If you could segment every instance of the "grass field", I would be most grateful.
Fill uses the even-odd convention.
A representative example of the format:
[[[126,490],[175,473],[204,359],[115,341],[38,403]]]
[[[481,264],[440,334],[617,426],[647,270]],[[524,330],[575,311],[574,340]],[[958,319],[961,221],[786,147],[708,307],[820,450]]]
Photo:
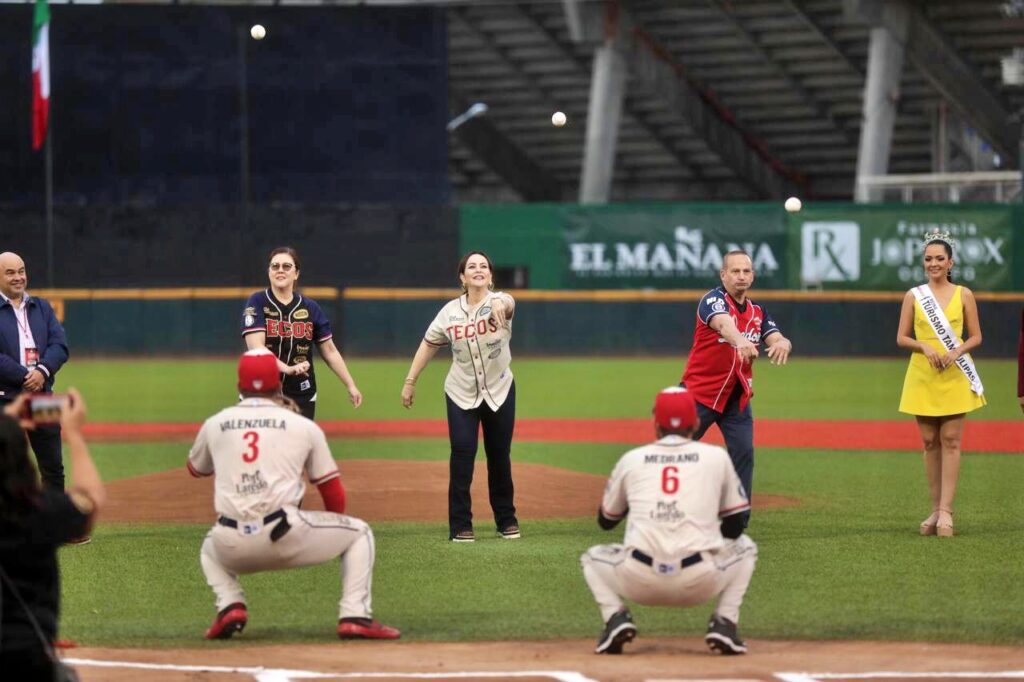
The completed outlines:
[[[231,360],[150,360],[126,362],[73,360],[61,371],[59,387],[76,386],[88,397],[94,421],[200,421],[235,399],[235,366]],[[686,358],[645,359],[569,358],[514,360],[513,370],[517,379],[517,416],[525,418],[622,418],[647,416],[656,390],[679,381]],[[796,358],[781,368],[759,360],[755,372],[755,417],[801,419],[907,420],[911,418],[897,412],[906,359],[841,360]],[[321,362],[317,367],[320,419],[361,419],[444,418],[443,379],[451,363],[438,356],[422,374],[418,384],[417,403],[411,411],[402,409],[399,396],[410,360],[349,359],[350,368],[366,400],[358,412],[349,406],[343,386]],[[971,419],[994,420],[1017,419],[1021,413],[1016,397],[1016,363],[1011,360],[980,360],[977,365],[985,385],[989,405],[971,415]]]
[[[957,537],[950,540],[917,537],[916,528],[928,509],[919,454],[910,452],[859,452],[836,449],[757,449],[756,491],[799,498],[800,506],[756,511],[750,533],[760,547],[759,565],[743,611],[743,634],[753,638],[900,639],[1024,644],[1020,607],[1024,602],[1024,456],[971,454],[968,442],[957,508]],[[602,623],[578,569],[578,557],[589,545],[621,539],[621,530],[605,533],[588,519],[523,520],[524,538],[514,543],[484,537],[473,545],[450,545],[440,524],[373,524],[379,548],[373,588],[376,615],[399,626],[409,640],[523,640],[596,635]],[[65,597],[62,635],[92,646],[197,646],[214,610],[197,560],[206,525],[105,524],[96,531],[93,544],[61,550]],[[129,362],[72,361],[61,375],[61,386],[76,385],[86,394],[94,421],[199,421],[235,399],[233,361],[155,361]],[[682,359],[550,360],[516,361],[519,417],[642,417],[648,415],[655,391],[678,380]],[[796,360],[784,368],[758,364],[755,415],[761,417],[800,419],[911,419],[896,412],[904,360]],[[338,597],[337,563],[318,567],[242,578],[251,601],[251,622],[241,642],[329,641]],[[349,361],[367,401],[358,412],[344,404],[339,381],[321,373],[320,417],[334,419],[442,419],[441,383],[448,363],[436,360],[422,376],[416,408],[403,411],[398,398],[406,361]],[[96,443],[93,451],[104,477],[111,480],[182,467],[188,443]],[[514,443],[513,459],[605,476],[625,449],[638,444],[534,443]],[[341,464],[352,459],[447,459],[447,442],[439,439],[345,439],[330,443]],[[990,404],[969,418],[1019,420],[1012,362],[979,362]],[[643,634],[701,635],[710,606],[687,610],[640,608],[633,610]],[[489,510],[477,500],[477,515],[486,519]],[[192,484],[182,470],[182,488]]]

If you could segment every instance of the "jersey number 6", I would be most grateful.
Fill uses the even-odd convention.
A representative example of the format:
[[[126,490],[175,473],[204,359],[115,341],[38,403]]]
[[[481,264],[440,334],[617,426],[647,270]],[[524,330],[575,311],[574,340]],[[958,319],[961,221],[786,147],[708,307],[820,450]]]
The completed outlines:
[[[665,466],[662,471],[662,490],[667,494],[673,494],[677,492],[679,488],[678,467],[672,466]]]
[[[243,461],[250,463],[256,460],[259,455],[259,449],[258,445],[259,439],[259,433],[254,431],[250,431],[243,434],[243,439],[247,441],[248,446],[248,450],[242,454]]]

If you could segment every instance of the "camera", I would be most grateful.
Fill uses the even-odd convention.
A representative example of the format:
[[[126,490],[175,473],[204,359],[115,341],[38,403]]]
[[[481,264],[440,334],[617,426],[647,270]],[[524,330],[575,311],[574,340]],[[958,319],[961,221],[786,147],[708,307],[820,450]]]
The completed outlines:
[[[38,425],[50,425],[60,423],[62,412],[69,398],[66,394],[57,394],[42,393],[29,395],[26,401],[22,417]]]

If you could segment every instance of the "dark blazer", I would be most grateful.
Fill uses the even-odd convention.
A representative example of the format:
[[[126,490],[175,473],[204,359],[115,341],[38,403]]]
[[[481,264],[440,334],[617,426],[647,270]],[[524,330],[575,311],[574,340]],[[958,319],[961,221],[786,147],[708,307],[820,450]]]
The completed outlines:
[[[27,295],[28,299],[28,322],[39,353],[39,369],[47,376],[43,391],[51,391],[55,375],[67,360],[69,355],[65,333],[50,304],[43,299]],[[10,302],[0,297],[0,401],[9,401],[21,392],[23,383],[28,371],[19,360],[19,327],[15,311]]]
[[[1018,360],[1018,397],[1024,397],[1024,310],[1021,311],[1021,327],[1019,339]]]

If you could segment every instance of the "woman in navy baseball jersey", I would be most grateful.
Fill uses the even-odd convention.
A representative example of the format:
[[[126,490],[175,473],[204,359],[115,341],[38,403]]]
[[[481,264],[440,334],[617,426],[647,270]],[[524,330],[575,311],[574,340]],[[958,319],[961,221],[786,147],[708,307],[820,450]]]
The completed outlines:
[[[279,247],[271,251],[268,269],[270,288],[251,294],[243,311],[241,331],[248,349],[267,348],[277,356],[279,369],[284,376],[282,393],[297,403],[303,415],[310,419],[314,419],[317,395],[316,379],[312,362],[312,350],[315,343],[322,358],[347,387],[350,400],[357,409],[361,405],[362,396],[332,338],[330,323],[320,307],[315,301],[298,293],[295,288],[300,272],[300,261],[295,248]]]
[[[746,252],[738,250],[725,254],[720,275],[722,285],[706,293],[699,302],[693,344],[681,382],[696,399],[700,424],[692,437],[698,441],[712,424],[718,425],[735,468],[748,496],[752,495],[754,457],[752,412],[749,400],[753,397],[752,363],[759,354],[758,346],[762,341],[767,348],[767,354],[773,364],[786,364],[793,345],[781,332],[765,308],[746,297],[754,279],[752,260]],[[744,521],[744,528],[749,517],[749,510]]]
[[[474,542],[470,492],[478,443],[478,434],[482,425],[487,462],[489,498],[498,534],[505,539],[520,538],[520,530],[516,516],[510,454],[515,416],[515,386],[510,367],[511,320],[516,303],[509,294],[493,291],[493,265],[483,252],[471,251],[459,263],[459,276],[465,293],[444,305],[430,325],[414,357],[401,394],[404,407],[409,408],[413,405],[416,379],[441,346],[451,346],[453,361],[445,382],[445,389],[451,450],[449,494],[449,538],[456,542]]]

